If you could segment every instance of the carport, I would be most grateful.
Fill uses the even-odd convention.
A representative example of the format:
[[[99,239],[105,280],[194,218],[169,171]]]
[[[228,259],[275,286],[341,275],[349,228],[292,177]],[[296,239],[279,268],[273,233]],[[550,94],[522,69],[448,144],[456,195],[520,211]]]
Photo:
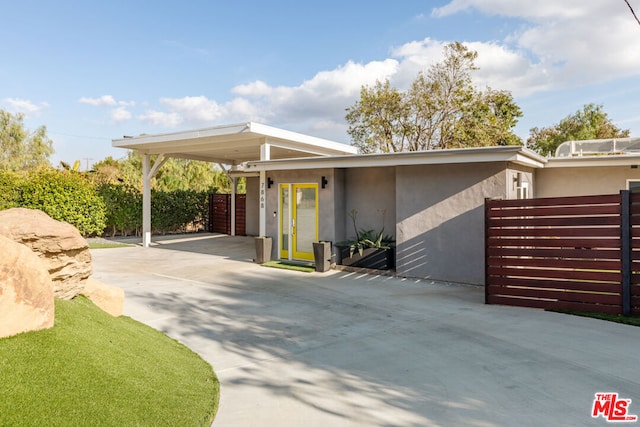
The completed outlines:
[[[172,157],[217,163],[232,182],[231,230],[235,230],[235,194],[238,177],[247,176],[259,177],[259,234],[266,235],[266,207],[264,201],[264,193],[266,185],[266,171],[246,172],[243,165],[249,161],[352,154],[356,154],[357,148],[344,144],[251,122],[241,124],[226,125],[194,130],[152,135],[145,135],[111,140],[113,147],[130,149],[140,151],[143,161],[143,246],[148,247],[151,241],[151,194],[150,181],[166,161]]]

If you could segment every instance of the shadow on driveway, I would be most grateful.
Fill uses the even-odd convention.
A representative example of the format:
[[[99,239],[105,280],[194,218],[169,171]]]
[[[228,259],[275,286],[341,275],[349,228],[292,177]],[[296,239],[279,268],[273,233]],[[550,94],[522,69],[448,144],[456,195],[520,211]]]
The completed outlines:
[[[126,289],[125,314],[159,329],[184,343],[210,361],[221,381],[221,405],[215,424],[223,426],[273,425],[284,426],[422,426],[603,425],[606,421],[590,417],[595,392],[614,391],[632,400],[631,413],[640,414],[640,376],[637,372],[637,356],[640,352],[640,328],[528,309],[483,305],[484,290],[479,287],[339,272],[309,274],[262,267],[249,262],[253,255],[253,239],[209,236],[198,239],[174,240],[147,249],[139,247],[93,250],[95,278]]]

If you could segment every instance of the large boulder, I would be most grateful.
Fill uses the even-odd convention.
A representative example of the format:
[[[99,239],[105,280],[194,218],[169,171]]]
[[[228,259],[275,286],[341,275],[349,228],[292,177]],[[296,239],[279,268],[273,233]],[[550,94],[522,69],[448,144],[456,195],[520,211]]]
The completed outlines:
[[[76,228],[69,224],[54,220],[42,211],[22,208],[14,208],[0,211],[0,234],[26,246],[41,257],[49,273],[53,286],[55,297],[63,299],[71,299],[80,293],[84,286],[84,281],[92,274],[91,255],[88,244]]]
[[[49,274],[42,260],[28,248],[0,235],[0,338],[24,332],[49,328],[54,325],[54,301],[53,288]]]
[[[82,292],[82,293],[96,305],[104,311],[115,317],[121,316],[123,313],[124,299],[124,289],[105,284],[93,278],[88,278]]]

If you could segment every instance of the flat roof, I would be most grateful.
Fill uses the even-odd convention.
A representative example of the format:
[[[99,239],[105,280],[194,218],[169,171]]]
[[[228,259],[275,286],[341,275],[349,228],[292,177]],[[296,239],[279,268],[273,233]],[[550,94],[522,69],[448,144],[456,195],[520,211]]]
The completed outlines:
[[[640,165],[640,154],[635,153],[633,154],[609,154],[566,157],[557,157],[549,158],[545,167],[548,168],[575,167],[595,167],[618,166],[635,166]]]
[[[305,158],[275,160],[267,161],[251,161],[246,164],[245,171],[304,169],[362,167],[398,166],[405,165],[470,163],[487,162],[510,162],[529,167],[540,168],[545,166],[547,159],[528,149],[520,146],[495,146],[492,147],[467,148],[375,154],[363,154],[355,156],[335,156],[320,158],[305,157]]]
[[[343,155],[353,155],[357,153],[357,148],[349,145],[251,122],[239,124],[226,125],[188,131],[112,139],[112,146],[118,148],[134,149],[144,154],[163,154],[167,156],[235,165],[261,159],[261,147],[268,142],[270,146],[270,159],[287,159],[303,157]]]

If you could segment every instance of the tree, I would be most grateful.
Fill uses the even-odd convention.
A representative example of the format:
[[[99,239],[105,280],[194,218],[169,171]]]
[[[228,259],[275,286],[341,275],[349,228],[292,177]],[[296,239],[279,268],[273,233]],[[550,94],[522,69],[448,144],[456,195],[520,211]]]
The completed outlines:
[[[445,59],[424,72],[419,73],[407,92],[402,92],[391,86],[389,80],[378,82],[372,87],[365,86],[361,88],[360,100],[347,109],[346,119],[349,125],[348,131],[353,143],[362,153],[411,151],[452,148],[456,147],[521,144],[520,139],[511,131],[522,114],[509,92],[487,89],[484,93],[474,89],[470,73],[478,69],[474,64],[478,53],[469,50],[458,41],[445,46]]]
[[[591,103],[584,105],[583,110],[579,110],[575,113],[566,117],[556,124],[552,126],[544,128],[539,128],[535,127],[530,130],[530,135],[527,141],[527,146],[543,155],[553,155],[560,144],[566,141],[617,138],[629,137],[629,129],[623,130],[615,126],[603,109],[603,106]]]
[[[25,128],[23,121],[25,115],[18,113],[14,115],[4,110],[0,110],[0,170],[10,170],[14,171],[25,170],[33,170],[43,166],[50,166],[49,157],[54,151],[52,145],[52,141],[46,136],[46,128],[42,126],[31,132]]]
[[[214,164],[207,162],[183,159],[169,158],[159,170],[152,181],[152,189],[160,191],[192,190],[197,191],[230,192],[231,188],[229,181],[225,174]],[[127,158],[116,160],[110,157],[93,164],[94,180],[99,183],[116,184],[124,184],[142,191],[142,158],[138,151],[128,151]],[[241,179],[238,184],[238,193],[245,192],[245,181]]]

